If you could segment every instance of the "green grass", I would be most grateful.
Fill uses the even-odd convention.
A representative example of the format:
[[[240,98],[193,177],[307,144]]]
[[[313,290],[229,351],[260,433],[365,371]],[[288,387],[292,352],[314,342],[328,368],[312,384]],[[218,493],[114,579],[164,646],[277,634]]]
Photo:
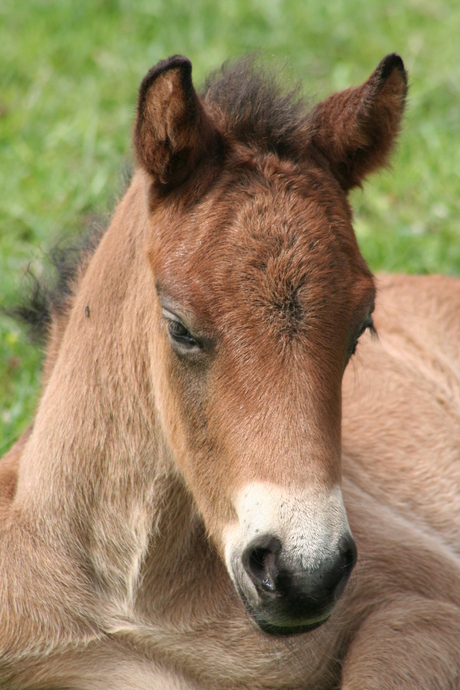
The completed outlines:
[[[455,0],[287,0],[45,0],[0,0],[0,307],[13,304],[29,262],[38,274],[43,270],[43,253],[59,235],[73,233],[86,224],[88,217],[110,208],[120,187],[119,175],[130,154],[130,137],[138,84],[149,67],[161,58],[180,52],[191,58],[196,82],[226,59],[259,49],[277,64],[286,64],[316,98],[364,80],[386,53],[396,51],[402,55],[410,72],[410,99],[399,148],[393,160],[393,170],[372,178],[363,190],[353,193],[357,234],[364,254],[374,270],[460,273],[460,40],[460,4]],[[40,353],[24,341],[24,336],[12,321],[3,316],[0,321],[0,454],[30,421],[38,391]]]

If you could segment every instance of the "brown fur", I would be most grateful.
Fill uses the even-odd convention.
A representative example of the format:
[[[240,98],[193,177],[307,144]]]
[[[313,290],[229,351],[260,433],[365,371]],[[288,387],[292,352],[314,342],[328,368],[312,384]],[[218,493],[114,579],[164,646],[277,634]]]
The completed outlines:
[[[388,55],[364,85],[332,96],[308,113],[301,101],[279,95],[248,67],[235,67],[214,80],[200,99],[192,87],[189,61],[177,56],[151,70],[141,86],[135,135],[139,168],[92,260],[80,272],[73,298],[51,330],[43,392],[33,425],[0,463],[0,685],[11,690],[45,688],[167,690],[274,689],[457,688],[459,676],[460,594],[460,449],[460,283],[452,278],[379,277],[375,317],[379,338],[363,335],[354,359],[346,366],[362,324],[374,303],[374,282],[357,248],[345,193],[386,160],[398,131],[407,87],[401,58]],[[268,481],[288,489],[333,487],[341,477],[349,520],[361,557],[329,621],[314,631],[291,637],[269,636],[254,627],[232,583],[223,560],[226,526],[235,520],[234,492],[249,481]],[[179,355],[172,349],[159,300],[170,303],[203,348],[195,355]]]

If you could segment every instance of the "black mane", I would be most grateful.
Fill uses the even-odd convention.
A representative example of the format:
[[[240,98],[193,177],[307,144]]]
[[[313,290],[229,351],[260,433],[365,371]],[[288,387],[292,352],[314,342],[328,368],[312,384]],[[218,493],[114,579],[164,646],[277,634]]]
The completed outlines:
[[[3,309],[6,315],[11,317],[27,326],[31,340],[38,343],[42,342],[47,336],[53,317],[61,315],[68,309],[78,275],[96,249],[105,231],[107,224],[94,222],[81,236],[59,241],[44,258],[44,275],[39,278],[28,268],[27,272],[28,283],[23,290],[22,298],[17,306]]]

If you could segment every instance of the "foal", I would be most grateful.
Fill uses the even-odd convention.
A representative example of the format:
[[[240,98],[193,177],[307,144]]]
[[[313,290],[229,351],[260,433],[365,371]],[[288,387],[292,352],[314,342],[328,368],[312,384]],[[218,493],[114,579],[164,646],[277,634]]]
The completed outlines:
[[[53,310],[41,400],[32,427],[0,463],[0,683],[15,689],[148,690],[289,689],[456,688],[459,676],[460,594],[460,502],[456,489],[460,481],[459,284],[448,279],[383,278],[375,314],[375,282],[358,250],[346,195],[370,172],[385,164],[399,129],[406,92],[406,72],[398,55],[388,55],[363,85],[331,96],[310,111],[295,95],[282,95],[244,61],[211,80],[201,97],[192,86],[190,62],[178,55],[160,63],[147,74],[140,87],[134,142],[138,166],[130,187],[93,255],[84,258],[67,304]],[[347,367],[361,337],[359,358]],[[381,340],[369,338],[375,321]],[[342,440],[342,385],[345,368],[343,428]]]

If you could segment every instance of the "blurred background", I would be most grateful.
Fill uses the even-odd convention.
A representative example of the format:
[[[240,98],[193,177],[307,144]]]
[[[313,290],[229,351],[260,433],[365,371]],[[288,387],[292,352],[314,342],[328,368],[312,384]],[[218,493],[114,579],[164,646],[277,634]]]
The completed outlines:
[[[458,0],[24,0],[0,0],[0,309],[15,304],[29,266],[39,276],[46,265],[46,253],[61,235],[70,236],[88,225],[96,215],[110,213],[121,191],[123,172],[131,159],[131,132],[139,83],[149,68],[159,60],[177,52],[191,58],[195,84],[200,87],[207,73],[226,60],[259,50],[269,64],[285,66],[292,80],[301,82],[303,90],[316,100],[365,80],[386,53],[400,52],[410,73],[410,92],[407,113],[392,168],[369,179],[364,188],[352,193],[356,232],[363,254],[374,271],[437,272],[460,275],[460,7]],[[3,314],[0,318],[0,455],[6,450],[32,418],[40,380],[41,349],[29,343],[25,331]]]

